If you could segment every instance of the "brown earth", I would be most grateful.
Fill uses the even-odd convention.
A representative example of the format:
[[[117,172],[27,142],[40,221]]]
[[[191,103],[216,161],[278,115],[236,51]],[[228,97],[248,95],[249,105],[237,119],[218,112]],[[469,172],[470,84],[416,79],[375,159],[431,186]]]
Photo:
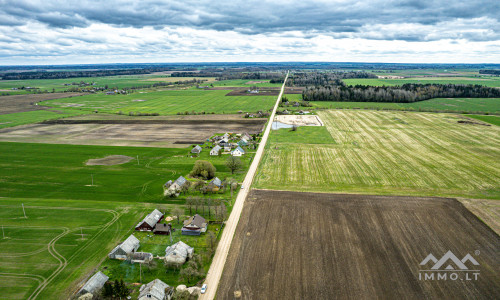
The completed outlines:
[[[131,157],[123,155],[111,155],[103,158],[97,159],[89,159],[86,163],[86,165],[106,165],[106,166],[123,164],[128,162],[134,158],[132,157]]]
[[[498,279],[500,239],[498,235],[478,219],[455,199],[328,194],[254,190],[247,199],[233,241],[217,293],[217,299],[235,299],[240,292],[239,299],[468,299],[500,299],[500,283]],[[433,264],[419,265],[431,252],[438,260],[450,249],[460,260],[469,253],[480,264],[476,267],[467,261],[467,267],[480,270],[478,280],[466,280],[465,272],[456,272],[461,280],[419,280],[420,270],[429,270]],[[470,278],[475,277],[468,271]]]
[[[257,133],[261,131],[267,119],[245,119],[241,118],[224,120],[210,119],[206,120],[195,118],[161,119],[151,120],[138,118],[120,119],[71,119],[67,118],[38,124],[32,124],[0,129],[0,141],[45,143],[66,144],[97,145],[132,146],[155,147],[184,147],[188,144],[201,143],[215,133],[230,132],[242,132]]]
[[[82,93],[47,93],[45,94],[28,94],[16,95],[4,96],[0,97],[0,114],[6,114],[22,112],[49,109],[46,107],[35,105],[35,103],[42,101],[78,96],[85,95]]]

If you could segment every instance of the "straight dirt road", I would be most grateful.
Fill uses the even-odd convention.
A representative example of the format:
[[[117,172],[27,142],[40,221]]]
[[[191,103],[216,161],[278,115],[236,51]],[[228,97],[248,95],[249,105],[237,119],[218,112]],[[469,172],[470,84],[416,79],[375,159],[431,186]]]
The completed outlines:
[[[236,229],[242,211],[243,205],[248,194],[254,177],[263,154],[272,125],[279,102],[284,91],[285,84],[289,73],[287,73],[279,95],[260,143],[255,156],[247,174],[243,182],[243,187],[240,191],[237,197],[230,216],[226,223],[223,233],[217,248],[211,265],[206,277],[205,284],[207,284],[207,290],[205,294],[200,295],[199,299],[214,299],[217,291],[217,289],[228,254]]]

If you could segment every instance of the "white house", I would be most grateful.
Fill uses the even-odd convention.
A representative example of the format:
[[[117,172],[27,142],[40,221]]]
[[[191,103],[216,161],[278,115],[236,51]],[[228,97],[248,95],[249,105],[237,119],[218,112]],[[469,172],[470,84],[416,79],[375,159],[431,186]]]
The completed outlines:
[[[231,152],[231,155],[234,156],[238,156],[238,157],[243,155],[244,153],[245,155],[245,152],[239,145],[236,149]]]
[[[221,151],[221,146],[217,145],[211,149],[210,154],[210,155],[214,156],[219,155],[220,149]]]

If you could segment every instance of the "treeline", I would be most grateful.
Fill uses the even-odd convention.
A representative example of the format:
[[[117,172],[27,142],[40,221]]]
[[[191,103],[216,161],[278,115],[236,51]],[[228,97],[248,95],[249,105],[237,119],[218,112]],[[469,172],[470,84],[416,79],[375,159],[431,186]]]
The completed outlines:
[[[67,78],[88,77],[99,77],[108,76],[127,75],[148,74],[152,72],[150,70],[140,69],[131,69],[127,70],[109,70],[87,71],[56,71],[52,72],[40,71],[28,72],[6,73],[2,75],[2,80],[17,80],[40,79],[63,79]]]
[[[500,75],[500,70],[479,70],[479,74],[490,75]]]
[[[282,83],[284,79],[284,73],[280,72],[250,72],[247,70],[237,70],[239,71],[231,70],[226,70],[211,69],[207,70],[202,70],[198,72],[173,72],[170,77],[215,77],[217,81],[228,80],[242,79],[249,80],[281,80]]]
[[[348,71],[344,72],[340,71],[335,71],[333,72],[308,72],[296,73],[290,76],[287,81],[287,86],[318,86],[339,85],[343,85],[342,79],[365,78],[378,78],[374,74],[362,71]]]
[[[500,97],[500,89],[476,85],[433,84],[405,84],[401,86],[384,86],[378,87],[361,85],[351,86],[340,85],[336,86],[312,87],[307,87],[302,94],[303,100],[308,101],[332,101],[355,102],[385,102],[408,103],[436,98],[495,98]]]

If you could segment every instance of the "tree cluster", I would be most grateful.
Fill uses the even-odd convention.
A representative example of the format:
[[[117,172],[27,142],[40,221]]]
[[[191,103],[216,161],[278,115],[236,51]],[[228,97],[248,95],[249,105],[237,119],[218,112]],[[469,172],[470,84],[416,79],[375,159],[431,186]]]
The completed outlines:
[[[216,168],[208,161],[203,160],[199,160],[197,161],[196,161],[194,166],[190,174],[193,177],[200,177],[206,179],[210,179],[214,177],[215,176]]]
[[[287,86],[317,86],[340,85],[344,85],[341,79],[366,78],[378,78],[374,74],[362,71],[332,71],[328,72],[307,72],[295,73],[288,78],[287,82]]]
[[[435,84],[404,84],[401,86],[374,86],[358,85],[354,86],[336,85],[317,87],[308,87],[303,91],[302,96],[305,101],[334,101],[357,102],[385,102],[408,103],[436,98],[459,98],[463,97],[470,98],[495,98],[500,97],[500,89],[476,85]]]
[[[103,298],[108,299],[121,299],[126,297],[130,295],[130,292],[123,281],[123,279],[119,280],[121,281],[115,280],[114,283],[109,282],[109,281],[105,283],[101,292]]]

